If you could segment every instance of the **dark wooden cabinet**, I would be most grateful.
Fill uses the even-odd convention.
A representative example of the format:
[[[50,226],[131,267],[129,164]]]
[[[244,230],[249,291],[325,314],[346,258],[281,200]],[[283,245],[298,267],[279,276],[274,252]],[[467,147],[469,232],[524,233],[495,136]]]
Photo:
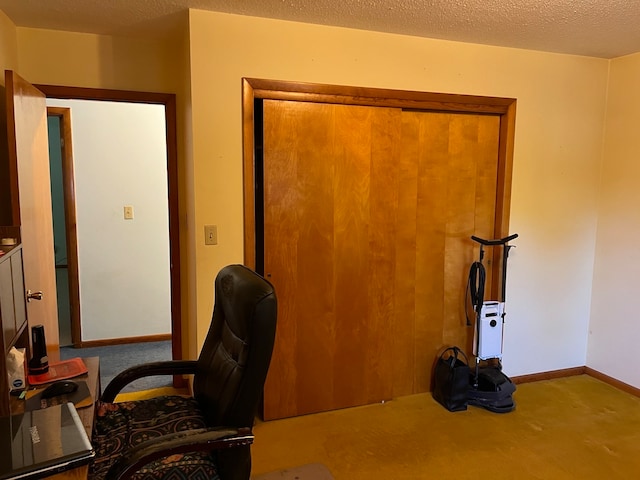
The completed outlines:
[[[9,350],[14,346],[18,348],[25,348],[26,358],[29,358],[29,337],[26,310],[25,292],[21,244],[13,247],[1,247],[6,253],[0,257],[0,318],[2,326],[0,337],[3,353],[0,359],[0,416],[8,416],[10,412],[10,399],[7,367],[6,363]]]

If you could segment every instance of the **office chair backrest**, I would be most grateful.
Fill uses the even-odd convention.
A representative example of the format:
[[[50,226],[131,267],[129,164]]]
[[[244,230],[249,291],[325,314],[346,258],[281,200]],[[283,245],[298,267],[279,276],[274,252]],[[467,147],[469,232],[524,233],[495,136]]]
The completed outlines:
[[[197,372],[194,377],[194,396],[200,404],[210,425],[241,426],[252,426],[258,403],[261,397],[272,354],[276,330],[277,302],[273,286],[263,278],[243,265],[230,265],[221,270],[214,281],[215,303],[212,322],[199,357]]]

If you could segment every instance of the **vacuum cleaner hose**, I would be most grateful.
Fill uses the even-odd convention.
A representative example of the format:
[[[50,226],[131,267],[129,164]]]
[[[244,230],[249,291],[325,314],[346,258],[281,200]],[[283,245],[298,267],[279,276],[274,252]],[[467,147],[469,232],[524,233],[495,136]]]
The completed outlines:
[[[484,299],[484,293],[486,277],[486,272],[482,263],[476,261],[471,266],[468,281],[468,290],[470,295],[471,303],[474,307],[474,311],[479,315],[483,305]]]

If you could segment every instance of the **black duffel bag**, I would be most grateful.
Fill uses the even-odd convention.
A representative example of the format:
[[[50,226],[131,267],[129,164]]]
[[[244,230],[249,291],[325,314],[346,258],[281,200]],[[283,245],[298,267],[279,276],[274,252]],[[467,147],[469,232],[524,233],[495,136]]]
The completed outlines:
[[[462,411],[467,409],[468,402],[469,380],[470,371],[467,358],[463,351],[459,348],[455,346],[444,350],[437,360],[434,371],[433,398],[450,411]]]

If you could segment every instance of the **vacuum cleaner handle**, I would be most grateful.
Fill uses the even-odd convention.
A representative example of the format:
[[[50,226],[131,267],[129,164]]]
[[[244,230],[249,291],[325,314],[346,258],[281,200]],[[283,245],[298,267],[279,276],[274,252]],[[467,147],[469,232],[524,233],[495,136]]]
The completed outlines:
[[[503,254],[502,271],[501,298],[501,302],[506,302],[506,287],[507,259],[509,254],[509,250],[514,247],[511,245],[507,245],[508,242],[517,238],[518,238],[518,234],[516,233],[500,239],[487,240],[476,236],[471,236],[472,240],[481,244],[480,251],[480,262],[481,264],[484,256],[483,246],[504,246]]]
[[[503,252],[502,273],[502,283],[501,290],[502,302],[506,302],[506,289],[507,267],[507,262],[509,254],[510,249],[516,247],[512,245],[506,245],[505,243]],[[503,310],[503,321],[506,314]],[[516,237],[519,235],[515,234],[510,237]]]
[[[487,240],[471,235],[471,239],[483,245],[489,246],[504,245],[510,241],[518,237],[518,233],[499,239]]]

